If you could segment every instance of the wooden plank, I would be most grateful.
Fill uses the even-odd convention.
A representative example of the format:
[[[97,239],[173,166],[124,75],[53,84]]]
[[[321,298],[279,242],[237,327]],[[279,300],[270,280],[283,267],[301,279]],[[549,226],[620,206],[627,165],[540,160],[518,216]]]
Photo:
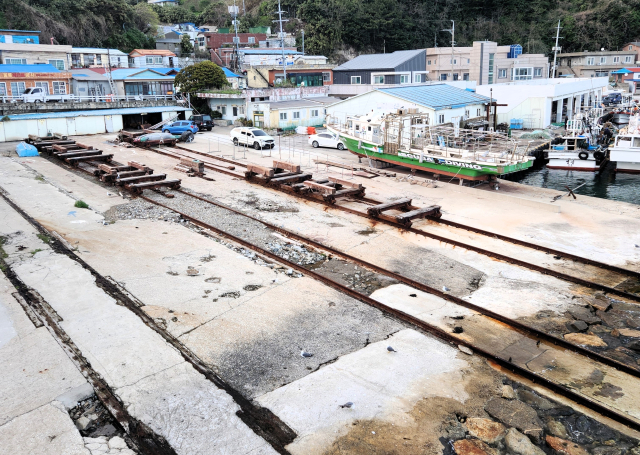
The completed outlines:
[[[61,152],[65,152],[69,150],[80,149],[81,147],[75,144],[75,143],[73,144],[53,144],[53,149]]]
[[[66,158],[66,162],[67,161],[71,164],[76,164],[80,162],[87,161],[105,161],[109,162],[113,158],[113,154],[109,154],[107,155],[86,156]]]
[[[140,163],[136,161],[130,161],[126,164],[128,164],[128,166],[141,170],[152,173],[153,172],[151,168],[150,168],[144,164]]]
[[[275,173],[274,169],[269,167],[257,165],[255,164],[249,164],[245,167],[247,167],[247,172],[259,175],[262,175],[266,177],[273,177]]]
[[[344,187],[361,189],[363,184],[352,182],[338,178],[332,177],[328,177],[328,180],[334,183],[342,185]]]
[[[357,166],[350,165],[342,163],[335,162],[327,160],[324,160],[314,159],[314,162],[318,164],[324,164],[345,169],[353,170],[357,168]]]
[[[397,222],[403,224],[411,224],[411,220],[418,218],[424,218],[427,216],[438,214],[440,213],[440,206],[428,206],[430,207],[425,207],[401,214],[394,217]]]
[[[148,175],[138,176],[133,176],[125,178],[120,178],[116,180],[116,184],[120,186],[135,183],[154,182],[166,179],[166,174],[152,174]]]
[[[89,150],[93,150],[94,148],[93,146],[82,143],[76,142],[76,146],[77,145],[82,148],[85,149]]]
[[[374,178],[378,176],[378,174],[366,171],[358,170],[359,171],[354,171],[354,175],[355,175],[366,178]]]
[[[64,140],[68,139],[68,137],[59,133],[53,133],[53,136],[58,139]]]
[[[337,199],[337,197],[356,196],[360,196],[364,195],[364,188],[352,188],[348,189],[342,189],[337,191],[334,195]]]
[[[126,171],[118,172],[116,175],[117,178],[125,178],[129,177],[146,175],[146,171],[138,170],[129,170],[131,171]]]
[[[101,155],[103,152],[99,150],[93,150],[89,151],[87,150],[84,150],[80,151],[74,151],[66,153],[61,153],[56,155],[61,159],[65,159],[73,157],[88,156],[92,156]]]
[[[396,209],[400,209],[407,208],[411,205],[412,199],[407,198],[404,198],[384,203],[369,207],[367,210],[368,215],[376,217],[377,216],[384,211]]]
[[[324,185],[309,181],[306,181],[302,183],[307,187],[323,194],[324,195],[333,195],[336,193],[336,189],[332,187]]]
[[[273,160],[273,168],[287,170],[291,172],[295,172],[299,173],[301,172],[300,165],[297,165],[289,162],[283,161]]]
[[[181,181],[180,179],[175,179],[167,180],[169,179],[158,182],[150,182],[126,185],[126,187],[135,193],[140,194],[145,189],[155,189],[165,187],[169,187],[173,189],[177,189],[180,187]]]

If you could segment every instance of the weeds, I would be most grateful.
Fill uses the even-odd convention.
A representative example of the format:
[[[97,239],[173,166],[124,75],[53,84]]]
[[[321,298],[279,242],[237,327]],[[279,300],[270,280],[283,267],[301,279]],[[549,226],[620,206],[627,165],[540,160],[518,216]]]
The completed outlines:
[[[36,253],[37,255],[37,253],[42,251],[42,249],[36,249],[32,251],[29,253],[33,256],[35,256]]]
[[[45,183],[46,181],[44,177],[40,174],[39,174],[34,178],[38,181],[42,183]]]
[[[77,200],[74,205],[74,207],[79,208],[89,209],[89,205],[83,201],[81,200]]]
[[[52,241],[51,237],[48,236],[43,234],[36,234],[38,238],[44,242],[44,243],[48,244]]]

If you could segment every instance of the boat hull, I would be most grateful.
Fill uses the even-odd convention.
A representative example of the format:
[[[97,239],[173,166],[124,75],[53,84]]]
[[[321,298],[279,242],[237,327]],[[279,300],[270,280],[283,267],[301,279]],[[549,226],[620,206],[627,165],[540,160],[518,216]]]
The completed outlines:
[[[606,161],[603,161],[597,164],[596,160],[582,160],[578,158],[574,159],[555,159],[551,158],[546,166],[549,169],[575,170],[578,171],[589,171],[594,172],[600,170]]]
[[[629,149],[613,147],[610,154],[611,161],[616,161],[616,172],[633,173],[640,173],[640,149],[635,148],[630,150]]]
[[[528,169],[533,166],[533,158],[525,162],[501,166],[462,162],[450,159],[441,159],[424,156],[421,163],[419,154],[399,151],[397,155],[384,153],[383,146],[369,143],[363,140],[358,140],[336,131],[349,151],[361,157],[382,161],[411,168],[459,178],[467,180],[489,180],[496,176],[522,171]]]

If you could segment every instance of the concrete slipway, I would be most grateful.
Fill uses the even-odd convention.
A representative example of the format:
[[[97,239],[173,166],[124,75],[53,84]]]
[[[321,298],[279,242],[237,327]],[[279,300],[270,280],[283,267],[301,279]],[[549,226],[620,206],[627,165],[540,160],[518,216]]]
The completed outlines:
[[[232,389],[273,413],[297,435],[284,449],[291,453],[441,453],[450,449],[446,440],[460,440],[474,431],[466,418],[494,419],[509,428],[487,449],[517,453],[536,453],[532,444],[548,447],[534,435],[519,440],[531,425],[506,419],[501,410],[513,405],[525,406],[533,425],[543,425],[547,434],[572,439],[565,429],[578,420],[591,440],[578,442],[594,453],[612,439],[624,451],[638,445],[632,432],[621,433],[579,415],[581,409],[552,413],[563,406],[549,401],[491,367],[480,357],[466,355],[312,279],[265,266],[217,236],[207,237],[172,220],[171,214],[127,202],[111,191],[43,159],[0,158],[0,186],[17,205],[46,228],[61,235],[81,259],[103,276],[112,278],[142,303],[142,310],[214,370]],[[72,258],[51,249],[21,215],[2,201],[0,208],[7,263],[22,282],[36,290],[62,319],[61,326],[135,418],[146,424],[178,453],[272,453],[276,450],[235,415],[239,408],[234,399],[195,370],[174,347],[126,307],[121,306],[97,284],[93,276]],[[212,194],[222,201],[361,257],[433,284],[450,286],[455,294],[514,317],[537,319],[546,310],[558,324],[566,320],[565,312],[574,305],[575,286],[383,226],[374,225],[350,215],[329,211],[216,173],[214,183],[191,178],[183,184],[194,191]],[[425,188],[381,179],[366,182],[371,194],[408,195],[422,204],[437,200],[452,219],[463,219],[510,234],[537,236],[536,240],[591,254],[609,262],[636,267],[640,259],[629,244],[640,240],[624,233],[639,220],[634,206],[588,200],[579,206],[562,202],[560,214],[547,209],[546,202],[525,194],[526,208],[504,196],[458,188]],[[451,317],[465,315],[465,336],[477,338],[490,327],[467,313],[422,294],[412,299],[404,285],[388,283],[371,296],[423,316],[433,323],[450,328]],[[48,448],[41,429],[10,424],[26,411],[56,404],[55,397],[86,382],[76,370],[77,385],[48,392],[40,382],[30,386],[44,397],[30,406],[2,390],[0,410],[12,421],[0,426],[0,433],[16,440],[33,437],[39,447]],[[173,159],[138,150],[113,148],[117,161],[140,160],[171,177],[186,178],[173,172]],[[633,392],[616,399],[597,395],[603,388],[583,381],[585,392],[635,413]],[[61,413],[59,426],[67,429],[69,450],[88,450],[68,417]],[[35,343],[42,352],[58,349],[61,365],[68,364],[57,342],[40,328],[45,337]],[[42,362],[36,349],[33,360],[6,350],[16,335],[0,351],[19,365]],[[517,348],[517,342],[495,330],[485,341]],[[18,321],[20,305],[3,297],[3,306],[14,308],[11,321]],[[603,371],[608,380],[630,391],[613,372]],[[74,209],[74,199],[83,199],[93,210]],[[81,139],[106,149],[102,136]],[[550,258],[531,253],[530,261],[548,262]],[[585,366],[583,377],[568,378],[579,382],[592,374]],[[613,241],[603,244],[599,237],[606,231]],[[260,236],[253,226],[246,225],[247,235]],[[19,321],[2,333],[18,333]],[[300,357],[301,349],[314,354],[311,358]]]

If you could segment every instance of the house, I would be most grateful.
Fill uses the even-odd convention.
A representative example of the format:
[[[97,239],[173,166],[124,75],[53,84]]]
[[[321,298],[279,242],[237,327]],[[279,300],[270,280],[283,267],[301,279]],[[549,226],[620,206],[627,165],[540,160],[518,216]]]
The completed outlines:
[[[115,84],[116,90],[118,96],[130,96],[149,97],[168,96],[172,97],[175,93],[174,83],[175,75],[178,72],[173,68],[130,68],[126,69],[115,69],[111,71],[111,76]]]
[[[165,34],[165,38],[157,39],[156,42],[156,50],[164,50],[172,52],[178,56],[182,55],[181,54],[181,38],[167,38]]]
[[[610,73],[616,78],[615,81],[617,84],[621,84],[625,89],[624,84],[628,84],[629,91],[633,94],[637,93],[640,88],[640,67],[634,67],[630,68],[623,68],[620,70]]]
[[[608,77],[589,77],[585,78],[555,78],[536,80],[514,81],[507,83],[477,86],[477,93],[486,96],[491,96],[503,106],[497,106],[497,123],[510,123],[512,119],[522,119],[526,129],[536,129],[545,128],[553,122],[560,123],[567,119],[571,119],[573,112],[585,107],[597,105],[608,84]]]
[[[66,45],[25,44],[23,43],[0,43],[0,59],[3,64],[21,65],[44,64],[48,64],[52,65],[62,72],[70,68],[70,62],[69,58],[73,47]]]
[[[495,42],[489,41],[475,41],[471,47],[439,47],[426,49],[426,66],[429,80],[446,81],[470,80],[482,85],[519,80],[540,79],[549,77],[549,62],[548,57],[542,54],[523,54],[521,46],[517,44],[500,46]]]
[[[204,32],[203,34],[205,39],[205,47],[209,49],[218,49],[224,47],[235,47],[236,43],[235,39],[236,35],[235,33]],[[267,33],[238,33],[238,47],[258,47],[259,41],[267,39]]]
[[[51,94],[69,94],[69,88],[72,74],[67,71],[62,71],[50,64],[0,64],[0,97],[19,97],[27,88],[34,87],[43,87]]]
[[[153,68],[174,67],[174,59],[176,58],[176,54],[167,50],[134,49],[129,55],[129,68]]]
[[[389,54],[371,54],[361,55],[333,69],[334,84],[349,84],[353,85],[366,84],[384,85],[389,84],[407,84],[413,82],[423,82],[426,78],[426,55],[424,49],[416,50],[396,51]]]
[[[244,89],[247,87],[247,83],[246,76],[237,74],[225,67],[221,67],[228,81],[233,89]]]
[[[557,76],[563,76],[570,75],[578,78],[589,77],[609,77],[612,71],[616,71],[626,67],[634,65],[637,58],[637,50],[612,51],[605,51],[605,50],[590,52],[589,51],[559,54],[557,57],[558,61]]]
[[[39,44],[39,39],[40,31],[14,30],[0,30],[0,43],[7,43],[30,44]]]
[[[73,47],[71,51],[71,68],[85,68],[106,66],[109,61],[112,68],[129,68],[128,54],[116,49],[91,48]]]
[[[252,118],[254,125],[261,128],[268,128],[286,130],[292,130],[299,126],[311,126],[320,127],[325,123],[326,106],[336,103],[336,99],[331,97],[313,97],[311,98],[303,98],[292,100],[270,102],[270,101],[251,103],[251,110],[248,118]]]
[[[114,94],[112,92],[108,77],[104,74],[89,70],[83,69],[72,69],[70,72],[72,77],[71,82],[71,88],[70,92],[76,96],[81,98],[86,97],[96,98]]]
[[[282,67],[283,53],[283,49],[249,48],[238,48],[238,64],[245,68],[252,66],[256,66],[273,65]],[[216,49],[211,49],[211,60],[215,63],[221,66],[230,66],[234,60],[236,49],[233,47],[223,47]],[[284,48],[284,57],[287,65],[293,65],[295,59],[303,54],[294,48],[290,49]]]
[[[640,42],[636,41],[632,42],[630,42],[622,46],[621,50],[626,51],[632,51],[636,53],[636,55],[634,59],[634,64],[640,62]]]
[[[344,123],[348,115],[363,115],[373,111],[380,114],[392,113],[401,108],[414,108],[419,112],[428,114],[430,124],[439,124],[450,123],[456,119],[464,120],[484,116],[489,98],[471,91],[461,89],[445,84],[434,84],[432,85],[418,85],[402,87],[379,88],[335,103],[327,107],[327,115],[334,118],[338,121]]]
[[[294,55],[292,65],[287,67],[287,80],[298,86],[302,85],[306,86],[333,85],[333,69],[335,65],[326,63],[326,57],[322,56],[312,56]],[[264,88],[272,86],[282,81],[284,76],[282,65],[254,65],[246,67],[248,85],[253,88]]]

